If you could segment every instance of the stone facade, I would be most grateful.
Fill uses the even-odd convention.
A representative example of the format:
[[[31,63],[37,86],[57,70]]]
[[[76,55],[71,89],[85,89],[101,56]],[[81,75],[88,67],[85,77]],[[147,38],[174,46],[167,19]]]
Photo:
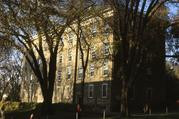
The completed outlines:
[[[58,56],[57,75],[54,89],[53,102],[72,103],[74,97],[77,103],[80,99],[81,95],[81,88],[82,76],[85,75],[84,96],[84,104],[89,105],[99,106],[109,110],[118,108],[120,110],[120,80],[118,75],[119,65],[119,59],[113,57],[113,52],[114,38],[113,33],[111,29],[108,24],[104,23],[101,19],[97,18],[90,18],[82,23],[83,28],[85,29],[87,42],[90,44],[90,51],[88,65],[85,74],[82,69],[81,56],[80,50],[78,51],[77,70],[76,91],[76,95],[77,96],[73,97],[73,89],[75,65],[76,48],[77,40],[76,36],[69,27],[65,32],[63,36],[64,47],[59,52]],[[153,66],[145,68],[141,74],[145,74],[139,77],[139,80],[136,80],[129,90],[129,105],[142,111],[143,106],[146,102],[155,104],[165,101],[165,88],[164,73],[165,65],[164,56],[165,46],[163,38],[157,41],[153,49],[148,51],[152,54],[162,54],[153,57],[153,59],[148,66]],[[22,84],[21,93],[22,101],[29,102],[42,102],[43,100],[39,86],[28,64],[24,60],[24,74],[25,80]],[[111,22],[113,13],[111,11],[107,11],[105,16],[108,21],[107,23]],[[76,30],[76,23],[71,26]],[[84,51],[85,56],[88,51]],[[159,49],[157,49],[159,45],[161,45]],[[89,32],[92,34],[87,34]]]
[[[95,103],[93,104],[105,104],[110,105],[110,99],[111,85],[110,83],[112,79],[112,55],[113,35],[111,29],[108,24],[104,23],[101,19],[97,18],[91,18],[86,21],[82,22],[82,25],[86,31],[84,31],[84,35],[86,32],[86,40],[90,45],[89,59],[87,69],[85,73],[86,78],[85,79],[85,95],[84,102],[87,104]],[[60,52],[59,50],[58,56],[57,75],[55,84],[53,102],[57,102],[72,103],[73,97],[73,89],[75,64],[76,48],[76,44],[77,42],[75,33],[68,28],[65,32],[63,36],[64,47]],[[29,102],[33,101],[34,102],[42,102],[43,100],[42,95],[40,91],[39,85],[28,64],[24,59],[24,76],[25,78],[21,88],[21,93],[22,101]],[[78,96],[81,95],[81,84],[83,75],[81,54],[78,50],[77,77],[76,97],[78,100]],[[110,18],[113,12],[109,11],[105,14],[106,18]],[[89,97],[89,89],[93,93],[91,97]],[[91,34],[87,36],[87,32],[91,32]],[[72,25],[75,30],[76,25]],[[84,51],[85,56],[87,51]],[[91,89],[88,88],[91,86]],[[48,53],[47,56],[48,58]],[[102,94],[103,91],[103,96]]]

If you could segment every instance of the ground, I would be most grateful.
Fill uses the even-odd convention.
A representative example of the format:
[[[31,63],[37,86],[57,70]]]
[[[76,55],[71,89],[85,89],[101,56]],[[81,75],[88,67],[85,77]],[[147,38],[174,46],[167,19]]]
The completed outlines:
[[[174,112],[176,113],[167,113],[169,114],[164,113],[160,113],[148,115],[140,114],[133,114],[131,117],[127,118],[121,118],[119,114],[115,113],[115,114],[108,115],[105,119],[145,119],[143,118],[148,119],[179,119],[179,112]],[[48,119],[75,119],[75,113],[73,112],[56,112],[58,113],[53,114],[48,117]],[[6,119],[29,119],[30,115],[30,113],[12,113],[14,114],[10,114],[6,116]],[[95,114],[93,113],[84,113],[81,115],[81,119],[103,119],[103,117],[102,113]],[[45,117],[42,117],[42,119],[45,119]]]

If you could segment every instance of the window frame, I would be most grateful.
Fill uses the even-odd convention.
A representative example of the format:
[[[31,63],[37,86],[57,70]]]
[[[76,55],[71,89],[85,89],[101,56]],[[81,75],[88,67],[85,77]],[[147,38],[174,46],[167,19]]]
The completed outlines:
[[[88,87],[88,98],[94,98],[94,84],[89,84]]]
[[[58,81],[62,80],[62,70],[58,70],[57,75],[57,77]]]
[[[90,65],[89,69],[90,77],[94,77],[95,73],[95,68],[94,64],[90,64]],[[91,75],[92,74],[94,75]]]
[[[153,93],[153,88],[149,87],[151,88],[146,88],[146,99],[148,100],[152,100],[153,95],[152,97]],[[149,96],[149,90],[150,92],[150,99]]]
[[[108,60],[105,60],[103,64],[103,65],[102,69],[103,67],[102,72],[103,76],[108,76],[109,74],[109,65],[108,67],[109,63],[108,65]],[[105,73],[106,72],[108,73]]]
[[[68,62],[71,62],[72,60],[72,50],[70,49],[68,49]]]
[[[90,53],[91,51],[90,55],[91,53],[91,58],[92,60],[96,59],[96,51],[94,46],[90,48]]]
[[[72,70],[71,66],[68,66],[67,69],[67,79],[70,80],[72,75]]]
[[[59,58],[59,63],[63,63],[63,55],[64,54],[60,53]]]
[[[83,72],[84,74],[83,69],[84,68],[80,67],[78,69],[78,79],[83,79],[83,74],[84,76]],[[80,77],[79,78],[79,76],[80,76]]]
[[[109,52],[110,46],[111,45],[107,42],[108,43],[104,43],[103,46],[103,52],[104,56],[108,56],[110,51]]]
[[[67,42],[72,45],[73,45],[73,39],[74,35],[72,31],[68,33],[68,41]]]
[[[108,96],[108,84],[107,83],[103,83],[101,87],[101,94],[102,98],[107,98]],[[102,86],[105,86],[105,91],[106,95],[102,95],[104,94],[104,87]]]

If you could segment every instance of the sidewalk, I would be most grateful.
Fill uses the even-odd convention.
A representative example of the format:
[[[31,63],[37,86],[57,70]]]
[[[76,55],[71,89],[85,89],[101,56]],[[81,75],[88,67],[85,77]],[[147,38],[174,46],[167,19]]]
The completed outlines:
[[[154,118],[161,119],[165,118],[170,119],[179,119],[179,112],[173,112],[169,113],[159,113],[145,114],[140,113],[142,114],[132,114],[131,116],[134,118],[142,119],[148,117],[146,118],[153,119]]]

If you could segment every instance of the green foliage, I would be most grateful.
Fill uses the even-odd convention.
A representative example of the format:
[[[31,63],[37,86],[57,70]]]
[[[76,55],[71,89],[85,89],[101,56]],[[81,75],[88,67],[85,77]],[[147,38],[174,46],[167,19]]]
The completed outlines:
[[[4,109],[6,112],[10,111],[14,111],[19,109],[20,102],[0,102],[0,106],[1,108],[4,107]]]
[[[26,112],[34,110],[39,107],[41,107],[42,103],[32,103],[34,102],[29,103],[13,102],[5,102],[1,101],[0,103],[0,107],[1,109],[4,105],[5,111],[6,112]],[[58,110],[63,111],[71,112],[75,111],[76,107],[76,105],[72,104],[60,103],[56,103],[52,105],[52,107],[56,112],[57,110],[60,111]]]
[[[37,105],[37,103],[28,103],[14,102],[0,102],[0,107],[1,109],[4,105],[4,108],[5,112],[18,112],[29,111],[35,109]]]

